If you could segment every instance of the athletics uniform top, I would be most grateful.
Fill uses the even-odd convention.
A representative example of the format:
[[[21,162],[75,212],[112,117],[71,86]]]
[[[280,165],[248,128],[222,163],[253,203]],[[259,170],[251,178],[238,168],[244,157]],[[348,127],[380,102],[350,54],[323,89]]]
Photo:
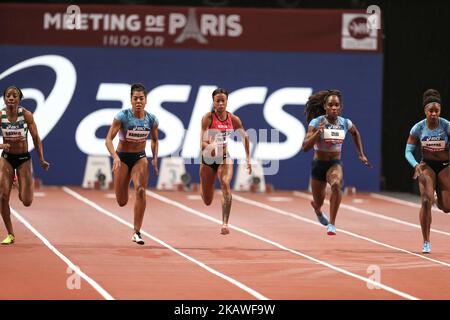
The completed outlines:
[[[139,119],[135,117],[131,109],[121,110],[114,118],[122,123],[119,132],[119,138],[121,141],[132,142],[142,142],[146,141],[149,134],[153,126],[159,123],[156,117],[148,112],[144,110],[145,114],[143,119]]]
[[[234,129],[233,127],[231,114],[228,112],[226,112],[226,118],[224,121],[220,121],[217,116],[215,112],[212,112],[211,115],[212,119],[211,124],[208,130],[208,137],[209,143],[216,143],[218,149],[226,150],[227,145],[229,136],[233,133]],[[224,157],[227,157],[227,152],[224,152]],[[215,153],[218,155],[218,152]]]
[[[23,141],[27,140],[28,126],[25,120],[23,107],[19,106],[18,109],[18,115],[16,121],[12,122],[9,121],[7,115],[6,108],[1,110],[1,130],[2,136],[6,139],[13,141]]]
[[[418,139],[421,143],[422,149],[432,152],[437,152],[447,150],[449,141],[448,137],[450,133],[450,123],[448,120],[439,117],[438,122],[438,127],[432,130],[427,127],[426,119],[419,122],[414,125],[410,132],[410,135]]]
[[[325,122],[324,132],[321,135],[319,139],[314,146],[314,150],[318,151],[327,152],[341,152],[343,142],[346,134],[348,130],[352,128],[353,124],[352,124],[351,120],[338,116],[337,119],[336,124],[329,123],[325,115],[323,115],[311,120],[309,125],[317,129],[323,119]]]

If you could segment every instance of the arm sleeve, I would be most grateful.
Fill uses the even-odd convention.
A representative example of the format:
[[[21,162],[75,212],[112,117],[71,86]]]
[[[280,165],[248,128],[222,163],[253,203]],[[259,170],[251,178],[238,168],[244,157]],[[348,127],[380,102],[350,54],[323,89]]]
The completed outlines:
[[[416,147],[415,145],[411,144],[406,144],[405,153],[405,157],[412,167],[415,168],[418,164],[418,163],[414,157],[413,153]]]

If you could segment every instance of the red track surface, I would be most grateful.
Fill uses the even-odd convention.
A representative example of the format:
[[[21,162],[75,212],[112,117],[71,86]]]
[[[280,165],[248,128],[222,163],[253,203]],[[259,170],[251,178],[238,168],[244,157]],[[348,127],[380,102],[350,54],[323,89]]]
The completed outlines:
[[[165,203],[148,195],[146,213],[142,230],[210,268],[208,270],[144,235],[145,245],[139,246],[131,242],[132,229],[99,210],[104,210],[132,224],[133,196],[127,205],[120,209],[110,192],[69,188],[94,204],[96,208],[76,198],[59,187],[48,187],[38,190],[46,195],[36,197],[32,207],[24,208],[14,192],[11,202],[12,207],[58,250],[115,299],[255,299],[259,298],[286,299],[450,299],[450,215],[433,213],[431,240],[433,253],[425,256],[421,254],[421,233],[418,224],[418,209],[361,194],[344,198],[337,220],[338,234],[333,237],[327,236],[325,227],[316,224],[315,216],[306,198],[294,192],[278,192],[270,194],[235,193],[230,220],[232,226],[242,228],[247,234],[233,228],[228,236],[220,235],[220,224],[207,218],[221,219],[220,194],[216,194],[213,204],[208,208],[198,199],[189,199],[194,193],[176,192],[155,192],[167,199]],[[0,299],[105,299],[90,283],[82,279],[80,289],[68,289],[67,280],[75,275],[67,273],[67,265],[15,217],[12,217],[17,240],[13,246],[0,246]],[[372,276],[371,268],[379,268],[383,289],[370,289],[364,280]],[[275,202],[269,197],[285,197],[287,201]],[[382,218],[376,214],[397,220]],[[2,238],[6,232],[2,226]],[[245,199],[256,201],[250,204]]]

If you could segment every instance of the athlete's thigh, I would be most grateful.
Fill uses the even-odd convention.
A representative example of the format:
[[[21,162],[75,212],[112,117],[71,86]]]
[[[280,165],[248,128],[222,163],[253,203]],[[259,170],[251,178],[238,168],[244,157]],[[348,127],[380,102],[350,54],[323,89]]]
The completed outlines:
[[[429,167],[428,166],[424,166],[422,176],[421,174],[418,178],[419,182],[419,189],[420,193],[422,196],[426,195],[433,200],[434,196],[434,192],[436,184],[436,175],[434,171]]]
[[[201,165],[200,163],[200,178],[201,186],[203,194],[209,193],[213,193],[214,191],[214,186],[217,174],[217,173],[214,169],[209,166],[202,163]]]
[[[440,171],[438,175],[437,183],[439,187],[437,188],[439,191],[437,194],[441,201],[445,204],[447,209],[450,204],[450,166],[447,166],[447,167]]]
[[[339,183],[342,183],[343,179],[343,170],[341,165],[339,164],[334,164],[327,170],[326,179],[327,177],[327,182],[329,183],[333,182],[331,180],[335,177],[338,179]]]
[[[437,182],[439,185],[439,189],[443,191],[450,191],[450,165],[446,167],[439,172]]]
[[[114,185],[115,193],[117,198],[128,198],[128,190],[131,178],[128,166],[123,162],[122,161],[120,167],[116,168],[114,171]]]
[[[131,171],[131,177],[133,181],[134,186],[141,186],[145,188],[147,187],[149,175],[148,163],[147,158],[143,157],[136,162]]]

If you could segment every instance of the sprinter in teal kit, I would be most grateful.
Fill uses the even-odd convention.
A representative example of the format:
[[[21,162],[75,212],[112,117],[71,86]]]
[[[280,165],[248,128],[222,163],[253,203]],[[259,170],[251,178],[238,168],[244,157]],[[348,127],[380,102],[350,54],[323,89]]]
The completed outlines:
[[[405,151],[405,156],[408,161],[415,170],[413,178],[418,179],[421,198],[420,220],[423,239],[423,244],[422,253],[431,253],[430,235],[431,223],[432,219],[431,214],[431,209],[434,199],[434,192],[436,191],[437,197],[436,202],[439,209],[447,213],[450,213],[450,182],[449,149],[450,124],[448,120],[440,117],[441,109],[441,101],[439,91],[432,89],[427,89],[423,95],[423,105],[426,118],[414,125],[410,132]],[[413,154],[417,144],[421,145],[422,158],[419,164]]]
[[[134,233],[132,237],[132,241],[143,246],[144,242],[141,236],[140,231],[143,221],[144,214],[146,206],[146,197],[145,190],[147,186],[149,177],[148,161],[145,152],[146,144],[149,134],[151,138],[152,166],[158,176],[157,158],[158,154],[158,121],[155,116],[144,110],[146,103],[146,92],[145,87],[141,84],[133,84],[131,87],[131,102],[132,108],[123,110],[118,113],[115,118],[105,140],[106,146],[113,159],[114,187],[117,201],[120,206],[125,206],[128,201],[128,189],[132,178],[136,197],[134,209]],[[116,151],[114,150],[113,139],[119,132],[119,143]]]

